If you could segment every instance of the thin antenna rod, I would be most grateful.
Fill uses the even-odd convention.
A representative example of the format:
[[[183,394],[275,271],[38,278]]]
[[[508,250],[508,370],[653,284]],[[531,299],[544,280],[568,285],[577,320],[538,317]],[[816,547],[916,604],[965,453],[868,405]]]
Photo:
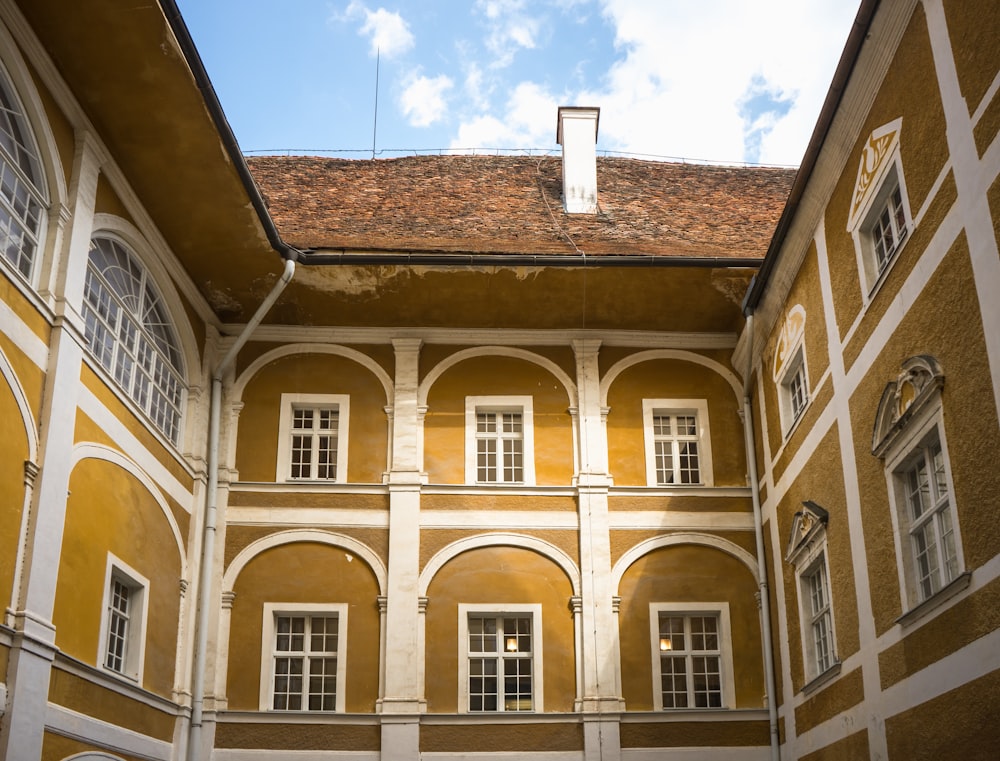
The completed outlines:
[[[378,93],[379,83],[380,48],[377,48],[376,72],[375,91],[374,117],[373,122],[372,156],[374,160],[376,153],[376,142],[377,120]]]

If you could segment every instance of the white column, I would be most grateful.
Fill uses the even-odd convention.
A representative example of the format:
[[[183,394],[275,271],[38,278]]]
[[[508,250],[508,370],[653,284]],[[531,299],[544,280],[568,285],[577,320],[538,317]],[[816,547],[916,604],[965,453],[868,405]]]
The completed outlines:
[[[40,421],[39,473],[30,505],[31,518],[23,542],[23,569],[12,600],[14,635],[7,675],[8,709],[0,728],[0,758],[40,758],[41,753],[50,671],[56,648],[52,618],[61,551],[72,456],[82,354],[76,322],[76,300],[69,310],[60,309],[51,333]],[[62,270],[80,281],[79,291],[72,289],[72,299],[82,299],[82,274],[86,268],[99,169],[93,142],[86,134],[77,139],[69,201],[73,216],[69,234],[63,238]],[[71,289],[56,296],[63,305]],[[60,285],[69,285],[69,275],[60,279]]]
[[[392,418],[392,457],[388,480],[390,501],[389,528],[389,555],[386,596],[384,666],[384,691],[380,699],[382,750],[382,761],[416,761],[419,757],[419,715],[425,708],[421,678],[424,655],[420,648],[420,603],[418,594],[421,463],[419,459],[418,361],[421,343],[420,339],[397,339],[393,341],[396,368]]]
[[[580,536],[581,580],[581,628],[583,675],[581,711],[588,715],[584,721],[584,759],[589,760],[616,761],[620,756],[618,719],[624,705],[617,688],[616,661],[618,632],[612,606],[610,533],[608,507],[608,494],[611,481],[608,472],[608,455],[600,393],[600,378],[598,360],[600,340],[580,340],[572,342],[576,358],[579,426],[579,467],[577,482]]]

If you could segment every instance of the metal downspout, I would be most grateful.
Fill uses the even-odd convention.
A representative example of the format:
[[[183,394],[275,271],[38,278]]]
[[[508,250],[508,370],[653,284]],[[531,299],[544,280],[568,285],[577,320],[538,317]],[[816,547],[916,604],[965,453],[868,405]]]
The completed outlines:
[[[744,377],[743,422],[748,473],[750,481],[758,572],[759,576],[758,589],[762,631],[763,649],[770,735],[771,761],[780,761],[780,745],[773,654],[773,634],[771,628],[770,604],[766,568],[766,557],[763,530],[756,456],[753,433],[753,422],[750,385],[753,362],[753,338],[754,316],[751,310],[747,315],[746,333],[747,337],[747,365]]]
[[[208,643],[208,626],[212,584],[211,570],[213,565],[216,530],[222,383],[223,376],[253,332],[263,319],[292,278],[295,271],[295,260],[285,259],[284,270],[279,280],[246,325],[213,372],[211,384],[209,434],[207,460],[207,482],[204,517],[204,532],[198,583],[199,595],[195,627],[196,634],[192,694],[192,708],[186,757],[191,761],[197,761],[201,755],[201,734],[205,686],[205,668]]]

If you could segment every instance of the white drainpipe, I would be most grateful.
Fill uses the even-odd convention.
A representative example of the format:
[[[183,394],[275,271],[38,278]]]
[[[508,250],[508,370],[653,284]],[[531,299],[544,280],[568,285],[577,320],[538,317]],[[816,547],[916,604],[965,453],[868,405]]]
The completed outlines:
[[[773,653],[773,634],[771,628],[770,606],[766,568],[766,554],[764,541],[755,446],[753,432],[753,422],[750,385],[753,361],[753,338],[754,316],[752,312],[747,317],[746,331],[747,341],[747,363],[743,387],[744,433],[748,472],[751,489],[759,580],[758,587],[759,592],[765,674],[769,720],[771,757],[772,761],[780,761],[780,747]]]
[[[279,280],[229,349],[213,373],[211,385],[209,433],[207,461],[207,483],[204,520],[204,532],[198,586],[199,595],[195,626],[196,634],[192,695],[192,709],[187,751],[188,761],[197,761],[201,754],[201,735],[205,686],[205,667],[208,642],[208,626],[212,584],[211,574],[216,536],[219,442],[221,412],[222,378],[240,350],[263,319],[292,278],[295,271],[295,260],[285,259],[284,270]]]

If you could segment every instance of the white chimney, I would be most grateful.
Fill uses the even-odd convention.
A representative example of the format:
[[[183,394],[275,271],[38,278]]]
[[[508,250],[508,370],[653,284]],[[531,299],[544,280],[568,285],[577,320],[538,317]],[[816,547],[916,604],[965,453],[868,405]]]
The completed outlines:
[[[565,212],[570,213],[581,213],[594,214],[597,210],[596,145],[600,109],[591,107],[559,107],[558,112],[557,143],[563,147],[562,164],[563,198]]]

